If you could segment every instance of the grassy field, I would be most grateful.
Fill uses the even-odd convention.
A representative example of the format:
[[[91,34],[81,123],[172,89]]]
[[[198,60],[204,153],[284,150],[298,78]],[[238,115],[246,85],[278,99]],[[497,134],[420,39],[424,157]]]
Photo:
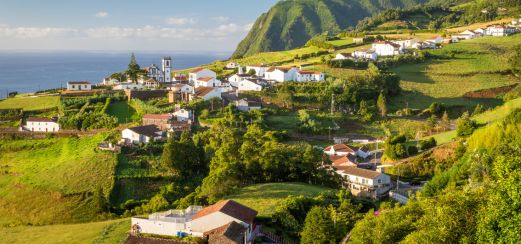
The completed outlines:
[[[31,226],[3,227],[5,228],[0,227],[0,233],[2,233],[0,242],[13,244],[18,243],[46,244],[55,243],[105,243],[109,244],[122,243],[125,239],[130,228],[130,223],[129,219],[122,219],[100,222],[96,222],[81,224],[58,225],[38,226]]]
[[[501,99],[470,99],[462,97],[465,93],[473,91],[509,85],[518,83],[519,79],[507,73],[509,68],[508,60],[509,48],[521,41],[521,34],[509,37],[488,37],[471,40],[445,46],[439,50],[431,51],[435,54],[454,54],[454,58],[442,61],[438,60],[430,61],[425,63],[401,65],[392,69],[402,77],[401,86],[404,91],[401,96],[392,99],[390,107],[394,109],[406,107],[422,109],[427,107],[433,102],[440,102],[447,105],[464,106],[471,108],[478,104],[492,107],[501,104]]]
[[[513,111],[517,109],[521,108],[521,97],[507,102],[503,105],[487,111],[472,117],[471,118],[480,124],[488,124],[503,120],[507,116]],[[438,144],[444,144],[450,142],[457,137],[456,130],[451,130],[453,131],[448,131],[443,133],[437,134],[433,136],[436,140]]]
[[[135,112],[134,108],[130,106],[129,106],[127,101],[118,101],[120,102],[111,103],[108,108],[107,113],[118,118],[118,122],[121,124],[127,123],[132,121],[132,116],[134,116]]]
[[[513,110],[521,108],[521,98],[517,98],[507,102],[503,105],[494,109],[477,115],[473,117],[474,120],[480,124],[489,123],[502,120],[503,119],[510,114]]]
[[[301,183],[269,183],[267,184],[259,184],[246,187],[239,190],[234,194],[230,195],[225,199],[232,199],[238,202],[254,209],[259,212],[258,216],[269,217],[286,197],[293,195],[294,196],[301,195],[311,197],[318,195],[321,192],[333,189]]]
[[[59,106],[60,98],[59,96],[45,96],[39,97],[23,96],[19,96],[21,97],[9,98],[0,102],[0,109],[7,109],[20,108],[26,111],[33,111],[47,109],[56,108]]]
[[[96,144],[104,139],[104,135],[100,134],[94,137],[72,138],[59,138],[35,140],[0,141],[0,226],[11,225],[30,224],[34,225],[90,221],[98,218],[96,211],[92,206],[93,202],[91,194],[101,188],[107,196],[113,186],[113,176],[116,163],[116,158],[112,153],[95,151]]]

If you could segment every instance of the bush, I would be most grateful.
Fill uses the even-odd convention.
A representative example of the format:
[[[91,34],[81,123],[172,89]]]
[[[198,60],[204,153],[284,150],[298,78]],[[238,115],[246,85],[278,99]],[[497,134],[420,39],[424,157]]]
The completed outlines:
[[[423,151],[424,150],[426,150],[435,147],[437,144],[436,140],[432,137],[426,140],[423,140],[419,142],[419,149]]]
[[[368,67],[369,62],[363,61],[357,61],[349,59],[337,60],[338,59],[327,60],[326,63],[327,65],[332,68],[357,68],[364,69]]]
[[[409,157],[410,156],[412,156],[417,154],[418,152],[418,148],[415,146],[409,146],[407,149]]]
[[[469,118],[469,116],[468,112],[465,112],[459,120],[458,118],[457,125],[457,135],[461,137],[471,135],[477,127],[477,123]]]

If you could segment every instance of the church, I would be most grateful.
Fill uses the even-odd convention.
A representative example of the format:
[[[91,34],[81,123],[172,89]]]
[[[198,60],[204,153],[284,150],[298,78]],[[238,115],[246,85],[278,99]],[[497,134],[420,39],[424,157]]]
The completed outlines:
[[[161,69],[154,64],[153,63],[150,67],[146,67],[145,70],[147,72],[147,76],[148,78],[152,78],[156,80],[161,83],[170,83],[172,82],[171,73],[171,57],[163,57],[162,60],[162,65]]]

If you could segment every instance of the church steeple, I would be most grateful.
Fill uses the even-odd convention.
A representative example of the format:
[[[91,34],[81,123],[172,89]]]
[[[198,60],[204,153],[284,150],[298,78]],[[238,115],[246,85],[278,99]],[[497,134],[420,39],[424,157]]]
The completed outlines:
[[[171,61],[172,61],[171,57],[163,57],[162,60],[162,69],[164,76],[164,81],[168,83],[169,83],[172,81],[171,76],[171,70],[172,66]]]

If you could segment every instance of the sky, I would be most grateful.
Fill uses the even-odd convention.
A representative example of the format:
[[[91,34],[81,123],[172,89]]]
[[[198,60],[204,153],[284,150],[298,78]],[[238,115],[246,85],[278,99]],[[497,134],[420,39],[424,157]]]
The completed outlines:
[[[234,50],[237,45],[245,36],[258,16],[275,4],[278,0],[157,0],[153,1],[135,0],[0,0],[0,50],[82,50],[161,51],[165,50],[178,51],[198,51],[229,52]]]

